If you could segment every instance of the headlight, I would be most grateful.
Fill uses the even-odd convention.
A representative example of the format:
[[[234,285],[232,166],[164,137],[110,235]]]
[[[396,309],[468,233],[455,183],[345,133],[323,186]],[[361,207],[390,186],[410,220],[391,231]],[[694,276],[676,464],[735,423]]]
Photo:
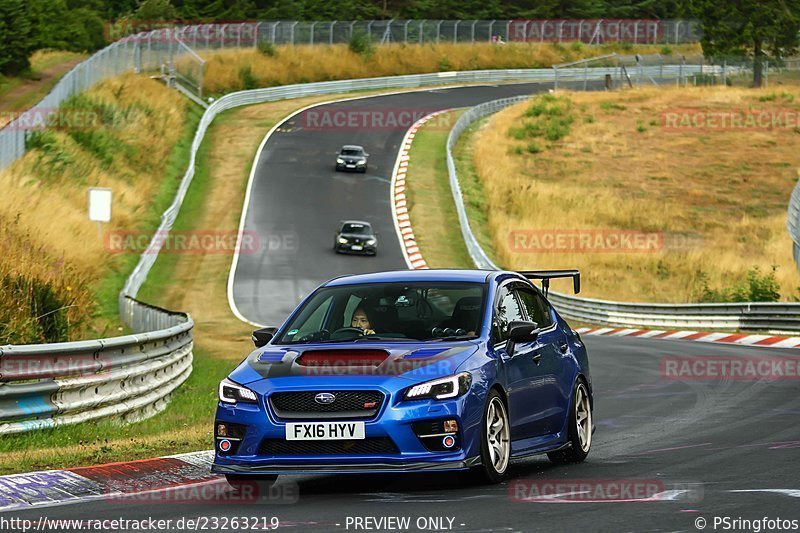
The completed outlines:
[[[337,164],[344,164],[344,160],[340,158],[337,158],[336,160]]]
[[[347,244],[348,242],[349,241],[345,238],[340,237],[338,240],[339,243],[342,244]]]
[[[377,241],[375,240],[377,239],[370,239],[366,241],[367,246],[368,245],[375,245]]]
[[[219,384],[219,400],[225,403],[234,404],[238,402],[249,403],[253,403],[257,402],[257,395],[251,390],[234,383],[226,378]]]
[[[431,399],[435,399],[439,400],[453,398],[463,395],[468,391],[472,380],[472,376],[468,371],[455,375],[430,381],[413,386],[407,389],[404,396],[405,400]]]
[[[364,165],[366,164],[366,160],[360,160],[356,163],[359,165]]]

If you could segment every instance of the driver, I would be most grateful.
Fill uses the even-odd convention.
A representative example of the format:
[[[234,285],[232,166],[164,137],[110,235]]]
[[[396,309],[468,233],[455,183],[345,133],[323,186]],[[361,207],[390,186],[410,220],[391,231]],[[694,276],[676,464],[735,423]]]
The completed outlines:
[[[364,335],[372,335],[376,333],[372,327],[371,322],[363,306],[357,307],[352,316],[351,323],[351,327],[361,329]]]

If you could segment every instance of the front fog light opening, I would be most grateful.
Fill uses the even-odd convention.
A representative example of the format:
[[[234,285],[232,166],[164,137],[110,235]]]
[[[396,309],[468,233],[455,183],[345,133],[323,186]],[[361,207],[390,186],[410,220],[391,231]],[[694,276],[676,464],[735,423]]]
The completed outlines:
[[[416,422],[412,424],[412,428],[417,437],[425,448],[431,452],[451,452],[460,450],[460,440],[458,432],[458,421],[454,419],[438,419]]]

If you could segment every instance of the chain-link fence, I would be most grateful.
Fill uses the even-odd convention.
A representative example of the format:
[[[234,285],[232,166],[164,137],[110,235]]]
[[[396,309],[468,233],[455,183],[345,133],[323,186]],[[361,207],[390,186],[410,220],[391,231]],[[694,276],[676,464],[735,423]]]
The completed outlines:
[[[598,44],[619,42],[635,44],[674,44],[699,42],[700,26],[696,21],[682,20],[597,19],[587,20],[547,19],[543,20],[372,20],[350,21],[270,21],[196,25],[170,28],[185,42],[196,50],[202,50],[249,46],[267,42],[277,45],[308,45],[346,43],[360,34],[375,43],[405,43],[412,44],[437,43],[512,42],[559,43],[579,41],[588,44]]]
[[[740,57],[707,58],[699,54],[694,56],[652,54],[648,55],[622,55],[613,53],[605,55],[554,65],[554,88],[558,89],[568,82],[571,90],[582,90],[595,89],[590,83],[603,78],[606,90],[614,90],[648,86],[676,85],[681,86],[705,86],[714,85],[737,86],[753,86],[756,64],[752,58]],[[771,59],[759,62],[763,86],[767,87],[771,80],[800,79],[800,60],[777,60]]]

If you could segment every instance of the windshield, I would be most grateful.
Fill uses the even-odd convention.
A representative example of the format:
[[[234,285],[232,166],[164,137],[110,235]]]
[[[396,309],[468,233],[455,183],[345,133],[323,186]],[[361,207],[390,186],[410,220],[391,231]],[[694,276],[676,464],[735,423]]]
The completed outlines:
[[[371,234],[371,227],[368,225],[362,224],[348,223],[343,225],[341,233],[354,234]]]
[[[284,330],[275,344],[298,344],[316,342],[344,342],[365,339],[420,340],[465,339],[479,335],[484,308],[486,285],[477,283],[437,282],[406,282],[361,284],[322,288],[316,292]]]
[[[355,149],[342,149],[341,151],[341,155],[352,156],[358,156],[363,155],[363,150]]]

